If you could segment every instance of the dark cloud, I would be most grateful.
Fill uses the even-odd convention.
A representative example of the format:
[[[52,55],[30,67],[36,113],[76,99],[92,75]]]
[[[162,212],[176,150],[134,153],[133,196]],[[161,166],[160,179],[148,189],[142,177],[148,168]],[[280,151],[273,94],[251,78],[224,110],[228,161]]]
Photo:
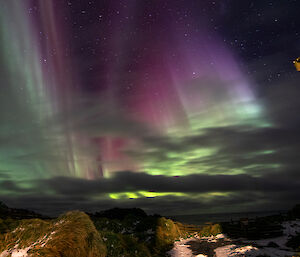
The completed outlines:
[[[116,206],[123,207],[140,207],[152,213],[156,212],[167,214],[180,213],[183,209],[193,212],[207,212],[248,211],[253,208],[259,208],[255,210],[280,209],[289,208],[298,201],[298,196],[300,192],[300,180],[291,180],[289,176],[284,176],[273,174],[260,177],[255,177],[247,175],[202,175],[196,174],[183,177],[176,177],[156,176],[135,172],[123,171],[116,173],[113,177],[94,180],[64,177],[59,177],[41,180],[36,180],[30,190],[25,190],[19,185],[10,181],[3,181],[0,188],[9,190],[9,194],[2,194],[2,200],[15,207],[31,209],[50,214],[57,214],[66,210],[77,209],[88,211],[98,211]],[[137,192],[140,191],[175,192],[185,193],[180,195],[164,195],[153,198],[147,198],[141,194],[139,199],[128,199],[124,198],[117,200],[111,199],[107,193]]]
[[[10,177],[9,173],[12,171],[8,170],[0,170],[0,177],[1,181],[2,179],[6,180],[10,178]]]
[[[291,190],[299,187],[300,182],[294,181],[290,181],[288,178],[276,177],[271,180],[269,176],[261,177],[254,177],[247,175],[206,175],[196,174],[179,177],[169,177],[161,175],[151,175],[144,173],[124,171],[115,173],[113,177],[109,178],[104,178],[96,180],[89,180],[77,178],[59,177],[37,181],[38,185],[51,190],[58,194],[64,195],[93,196],[104,193],[130,192],[141,191],[168,192],[198,193],[217,192],[228,192],[251,191],[257,192],[270,191],[280,191]]]
[[[135,158],[146,159],[157,165],[158,168],[161,163],[181,163],[180,169],[186,170],[190,168],[196,173],[199,169],[199,173],[218,174],[232,174],[234,170],[240,173],[244,173],[261,176],[266,174],[280,172],[285,173],[292,169],[295,176],[297,173],[296,171],[299,167],[299,162],[300,154],[298,150],[300,141],[300,134],[298,128],[290,127],[282,125],[278,126],[259,127],[249,126],[237,126],[217,127],[207,128],[192,136],[187,136],[179,138],[162,137],[152,137],[142,138],[146,148],[136,151],[127,151]],[[187,154],[202,149],[213,149],[216,151],[204,156],[199,155],[193,158],[186,158]],[[168,154],[175,152],[176,156]]]
[[[32,192],[32,189],[31,189],[20,187],[15,181],[8,179],[2,179],[4,180],[0,181],[0,193],[7,192],[14,194],[20,193],[31,192]],[[35,189],[33,189],[33,190],[37,190]]]
[[[115,207],[128,208],[136,207],[145,209],[148,213],[157,213],[165,215],[197,213],[211,213],[218,212],[222,213],[247,211],[245,212],[258,211],[282,210],[291,208],[295,202],[295,196],[299,194],[299,190],[282,193],[271,192],[267,193],[249,192],[249,191],[233,193],[228,195],[212,197],[209,199],[191,194],[184,196],[164,196],[153,198],[125,199],[115,200],[105,197],[96,199],[80,197],[47,195],[42,194],[24,195],[19,197],[3,196],[2,200],[10,206],[18,208],[25,208],[37,211],[41,213],[52,215],[57,215],[63,212],[76,209],[90,212],[94,212]]]
[[[9,180],[2,180],[4,181],[0,181],[0,186],[1,190],[8,191],[15,191],[13,192],[19,191],[19,189],[15,183],[13,181]]]

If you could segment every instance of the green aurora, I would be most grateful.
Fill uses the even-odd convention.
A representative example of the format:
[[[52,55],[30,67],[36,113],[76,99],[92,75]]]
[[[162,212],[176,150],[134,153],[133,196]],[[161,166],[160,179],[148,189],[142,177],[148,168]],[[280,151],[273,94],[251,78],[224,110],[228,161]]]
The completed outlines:
[[[152,48],[160,53],[162,60],[148,57],[140,61],[138,69],[130,76],[123,71],[133,61],[125,55],[131,51],[129,44],[122,41],[123,29],[113,28],[113,39],[109,50],[123,57],[122,61],[114,61],[99,64],[95,77],[97,89],[87,89],[89,83],[80,71],[84,65],[84,58],[76,55],[76,44],[71,26],[71,13],[56,12],[57,4],[39,0],[32,8],[29,1],[10,0],[0,2],[0,59],[1,65],[0,108],[0,195],[17,205],[16,199],[38,197],[65,199],[71,202],[72,196],[60,191],[47,180],[66,178],[77,185],[80,192],[82,184],[103,180],[104,185],[117,182],[120,171],[129,172],[137,175],[145,174],[151,177],[162,176],[166,179],[188,177],[198,175],[211,177],[226,176],[261,180],[269,176],[281,174],[290,166],[289,149],[295,150],[293,140],[287,141],[278,136],[281,126],[273,115],[268,98],[259,97],[256,81],[248,75],[237,54],[221,40],[217,33],[209,33],[209,39],[205,38],[206,29],[202,28],[202,35],[196,35],[186,42],[174,36],[167,49],[154,42]],[[240,196],[237,191],[211,189],[206,192],[153,190],[125,185],[122,192],[113,187],[87,194],[78,200],[78,207],[81,201],[105,202],[109,205],[148,202],[152,200],[198,201],[212,211],[223,210],[208,205],[215,201],[227,202]],[[262,206],[269,201],[264,191],[250,192],[258,198],[252,203]],[[132,94],[122,93],[123,83],[132,77],[136,88]],[[247,209],[251,202],[242,204],[234,210]],[[173,36],[177,28],[168,23]],[[102,59],[96,56],[92,61],[100,63]],[[139,24],[130,24],[124,32]],[[202,204],[195,208],[192,212],[198,211]],[[101,81],[102,76],[112,78]],[[38,201],[31,206],[37,209]],[[147,204],[146,209],[153,210]]]

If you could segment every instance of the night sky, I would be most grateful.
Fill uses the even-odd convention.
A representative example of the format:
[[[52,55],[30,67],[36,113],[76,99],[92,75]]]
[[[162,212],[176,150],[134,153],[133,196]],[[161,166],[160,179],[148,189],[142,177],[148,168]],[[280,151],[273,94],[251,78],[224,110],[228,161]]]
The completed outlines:
[[[288,209],[300,201],[300,76],[293,65],[293,60],[300,56],[300,0],[214,0],[0,0],[0,200],[13,207],[29,208],[39,212],[53,214],[72,209],[93,211],[116,207],[140,207],[150,213],[154,212],[167,215]]]

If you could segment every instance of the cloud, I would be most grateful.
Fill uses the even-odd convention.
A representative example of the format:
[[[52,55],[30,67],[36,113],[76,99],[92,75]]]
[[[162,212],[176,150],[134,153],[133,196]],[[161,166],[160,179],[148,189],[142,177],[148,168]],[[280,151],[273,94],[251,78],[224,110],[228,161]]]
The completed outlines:
[[[122,171],[120,172],[116,172],[113,177],[94,180],[89,180],[77,178],[63,177],[58,177],[37,181],[38,184],[44,188],[52,190],[57,194],[63,195],[92,196],[104,193],[129,192],[142,191],[167,192],[199,193],[216,192],[230,192],[253,191],[280,191],[291,190],[299,186],[299,182],[277,177],[276,179],[272,179],[268,176],[264,177],[254,177],[247,175],[206,175],[196,174],[179,177],[169,177],[161,175],[151,175],[144,173]]]
[[[299,167],[299,150],[300,134],[298,128],[281,125],[262,127],[246,126],[236,126],[214,127],[203,129],[194,135],[190,135],[173,138],[165,136],[143,138],[144,148],[128,151],[127,154],[131,155],[135,158],[143,160],[153,170],[161,170],[161,174],[175,174],[179,175],[196,173],[215,174],[249,174],[259,176],[271,173],[295,171]]]
[[[20,186],[14,181],[5,177],[5,178],[0,181],[0,193],[2,193],[4,195],[8,193],[13,195],[22,194],[28,192],[32,192],[32,189],[25,188]],[[36,189],[37,188],[33,189],[36,193]]]
[[[59,174],[62,169],[58,164],[68,160],[65,154],[68,150],[58,141],[64,132],[77,133],[91,137],[99,137],[111,134],[126,137],[136,137],[140,142],[142,147],[123,151],[137,159],[158,168],[163,175],[173,172],[172,167],[178,163],[176,167],[180,174],[189,175],[176,178],[162,175],[155,176],[140,172],[121,171],[115,173],[112,177],[93,180],[67,177],[52,177],[45,179],[31,179],[29,183],[24,177],[13,180],[7,177],[8,173],[0,171],[2,195],[3,199],[15,205],[51,213],[72,209],[98,210],[113,207],[117,205],[123,207],[137,205],[149,211],[160,212],[179,212],[184,209],[204,211],[204,209],[213,211],[250,209],[254,206],[283,208],[299,201],[295,195],[299,195],[299,151],[300,133],[296,125],[299,119],[295,111],[298,105],[296,97],[298,90],[295,86],[291,86],[295,91],[287,93],[282,107],[273,104],[280,100],[280,92],[285,91],[278,86],[266,99],[270,116],[274,121],[273,126],[266,127],[239,125],[206,128],[187,135],[172,137],[150,133],[148,128],[133,119],[127,118],[124,113],[108,104],[101,107],[85,104],[76,111],[73,109],[61,116],[52,117],[43,128],[48,127],[45,134],[33,129],[27,129],[23,135],[18,128],[15,139],[13,133],[7,138],[5,132],[0,140],[6,144],[2,149],[12,163],[36,163],[39,169],[48,170],[50,174]],[[107,194],[112,193],[133,192],[137,191],[182,192],[186,196],[161,196],[154,199],[116,200],[109,199]],[[80,156],[95,157],[98,148],[88,143]],[[211,153],[204,155],[195,153],[202,149],[215,149]],[[219,191],[219,196],[206,198],[202,195]],[[22,183],[22,178],[29,185],[26,190]],[[19,149],[11,154],[6,149]],[[53,163],[45,168],[40,164]]]
[[[291,208],[295,203],[295,196],[299,195],[299,190],[287,193],[279,192],[265,193],[251,192],[245,191],[222,196],[216,196],[208,199],[190,194],[183,196],[164,196],[153,198],[125,199],[116,200],[105,197],[98,198],[70,196],[46,195],[42,193],[39,195],[35,194],[23,195],[19,197],[6,196],[2,196],[2,200],[11,207],[22,208],[26,208],[50,215],[58,215],[63,212],[76,209],[91,212],[99,211],[115,207],[128,208],[136,207],[145,209],[148,213],[156,213],[165,215],[184,214],[196,213],[194,214],[221,212],[219,213],[236,212],[266,211],[275,210],[282,210]]]
[[[280,209],[290,208],[293,204],[297,203],[300,190],[300,180],[292,180],[289,175],[275,174],[258,177],[247,175],[203,175],[197,174],[181,177],[171,177],[126,171],[116,173],[110,178],[104,178],[95,180],[67,177],[58,177],[33,181],[29,189],[21,186],[30,182],[16,183],[8,180],[1,182],[2,195],[1,200],[12,206],[32,209],[41,212],[55,215],[67,210],[78,209],[89,211],[97,211],[117,206],[122,207],[140,207],[152,213],[156,212],[168,215],[184,213],[183,209],[190,212],[218,212],[249,211],[255,208],[255,210]],[[109,193],[138,192],[141,191],[170,192],[183,193],[179,194],[160,195],[154,198],[147,198],[142,195],[137,199],[129,199],[123,198],[116,200],[109,198]]]
[[[82,100],[83,96],[74,95],[71,103],[66,110],[62,110],[56,113],[50,109],[48,115],[38,115],[40,111],[48,108],[46,103],[40,107],[35,103],[29,106],[24,104],[28,98],[18,98],[18,93],[11,90],[13,92],[3,92],[0,97],[0,104],[1,110],[10,110],[0,112],[0,117],[2,126],[0,130],[0,159],[3,166],[12,169],[11,176],[18,180],[21,174],[26,173],[26,176],[36,177],[37,175],[43,177],[50,174],[55,175],[60,173],[61,175],[79,174],[80,170],[75,172],[73,167],[84,167],[85,170],[80,174],[84,177],[88,169],[97,173],[99,166],[99,156],[103,150],[99,145],[98,139],[105,137],[120,138],[126,139],[131,138],[138,138],[146,135],[150,133],[149,129],[143,124],[135,120],[110,101],[104,98],[95,99],[89,96]],[[16,102],[14,106],[10,102]],[[4,91],[3,87],[0,92]]]
[[[10,177],[9,173],[11,173],[11,171],[9,170],[0,170],[0,180],[5,179],[9,179]]]

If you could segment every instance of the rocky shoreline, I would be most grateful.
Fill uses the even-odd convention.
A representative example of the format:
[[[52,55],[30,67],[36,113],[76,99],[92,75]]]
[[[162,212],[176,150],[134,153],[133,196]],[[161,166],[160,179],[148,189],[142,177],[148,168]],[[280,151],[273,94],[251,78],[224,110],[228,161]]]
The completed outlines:
[[[184,257],[188,256],[209,257],[229,257],[233,256],[240,257],[238,256],[251,257],[267,256],[274,257],[288,257],[297,256],[298,253],[292,248],[287,245],[291,238],[300,234],[300,220],[295,220],[293,221],[288,221],[281,224],[283,228],[283,235],[279,237],[266,239],[252,240],[243,238],[235,239],[231,239],[223,234],[219,234],[216,236],[204,237],[200,237],[197,235],[191,238],[185,239],[175,242],[173,249],[167,253],[171,257]]]

